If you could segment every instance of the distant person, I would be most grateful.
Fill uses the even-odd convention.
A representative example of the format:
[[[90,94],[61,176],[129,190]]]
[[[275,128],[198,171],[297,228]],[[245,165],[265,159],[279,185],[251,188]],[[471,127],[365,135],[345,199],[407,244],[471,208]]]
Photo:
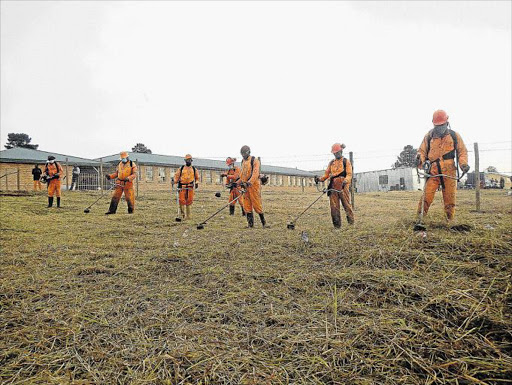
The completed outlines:
[[[75,188],[75,191],[78,187],[78,181],[80,173],[80,169],[76,163],[73,167],[72,174],[72,181],[71,185],[70,190],[74,190],[72,189]]]
[[[328,189],[332,189],[337,191],[328,191],[327,194],[330,199],[330,206],[332,222],[335,228],[341,228],[341,220],[340,201],[345,211],[348,224],[354,224],[354,213],[352,208],[349,188],[352,180],[352,167],[350,162],[347,158],[343,157],[344,144],[336,143],[331,147],[331,152],[335,157],[329,164],[323,177],[315,176],[315,184],[329,179]]]
[[[260,161],[255,157],[250,155],[251,151],[249,146],[244,145],[240,151],[243,158],[240,176],[240,180],[238,184],[246,190],[244,197],[243,205],[248,224],[248,228],[252,228],[254,225],[254,219],[253,210],[259,215],[263,228],[269,227],[266,222],[262,207],[261,192],[260,167]]]
[[[222,177],[226,177],[226,187],[228,187],[230,191],[229,199],[228,202],[232,202],[234,200],[238,198],[238,202],[241,208],[242,216],[245,216],[245,212],[243,206],[243,197],[237,198],[241,195],[240,187],[237,183],[239,180],[241,171],[239,167],[235,165],[236,158],[227,157],[226,162],[228,166],[227,172],[221,174]],[[236,202],[230,203],[229,209],[230,215],[234,215],[235,212]]]
[[[179,203],[180,215],[183,219],[187,220],[191,218],[191,205],[193,204],[194,196],[194,191],[198,188],[199,174],[196,168],[192,165],[193,159],[190,154],[186,154],[184,159],[185,165],[181,166],[176,172],[174,178],[174,182],[177,186],[179,193]]]
[[[457,179],[456,181],[457,169],[455,159],[460,165],[461,170],[465,173],[469,172],[468,156],[466,147],[460,135],[451,129],[448,120],[449,118],[446,112],[442,110],[436,110],[433,115],[433,120],[434,128],[426,134],[419,148],[417,155],[417,167],[423,167],[433,177],[427,177],[424,188],[424,210],[423,214],[426,215],[435,195],[436,190],[440,187],[442,191],[444,204],[444,209],[448,222],[452,222],[455,214],[455,202]],[[443,174],[451,176],[451,178],[441,176],[436,177],[437,174]],[[421,211],[421,199],[418,206],[418,215]]]
[[[61,182],[60,178],[63,172],[62,166],[57,162],[56,163],[55,157],[50,155],[46,164],[44,173],[43,177],[46,179],[48,191],[48,208],[52,207],[54,198],[55,195],[57,198],[57,207],[61,208],[60,207],[61,197]]]
[[[135,197],[133,185],[133,181],[137,175],[137,167],[135,163],[129,159],[129,153],[124,151],[120,153],[120,161],[114,173],[105,175],[108,180],[115,179],[115,186],[109,209],[105,214],[106,215],[115,214],[120,200],[124,191],[125,198],[128,208],[128,214],[134,214]]]
[[[40,179],[42,174],[42,170],[39,168],[38,164],[35,164],[34,168],[32,169],[33,181],[33,187],[34,191],[41,191],[42,189],[42,187]]]

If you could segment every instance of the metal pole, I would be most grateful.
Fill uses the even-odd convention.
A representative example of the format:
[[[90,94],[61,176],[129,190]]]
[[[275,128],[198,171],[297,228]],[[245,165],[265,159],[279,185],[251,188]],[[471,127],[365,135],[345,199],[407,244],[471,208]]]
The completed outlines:
[[[302,192],[304,192],[305,187],[304,184],[305,186],[304,178],[301,178]]]
[[[474,142],[475,162],[475,182],[476,202],[476,212],[480,211],[481,206],[480,205],[480,181],[479,162],[479,158],[478,143]]]
[[[20,169],[18,165],[17,170],[17,190],[20,191]]]
[[[103,162],[101,157],[100,160],[100,176],[99,174],[100,189],[103,190],[104,188],[103,171]]]
[[[69,191],[69,182],[68,165],[68,157],[65,158],[66,168],[66,190]]]
[[[138,159],[136,159],[135,162],[136,166],[137,164],[136,182],[136,196],[138,199],[139,195],[139,167],[140,167],[138,163]]]
[[[352,167],[352,182],[350,185],[350,190],[352,207],[355,211],[355,185],[354,185],[356,182],[355,178],[354,169],[353,152],[349,152],[349,160]]]

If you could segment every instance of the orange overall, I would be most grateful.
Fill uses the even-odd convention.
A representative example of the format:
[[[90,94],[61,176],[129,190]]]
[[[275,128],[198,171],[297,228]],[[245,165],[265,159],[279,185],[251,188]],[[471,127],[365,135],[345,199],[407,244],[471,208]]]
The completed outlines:
[[[185,165],[176,171],[174,178],[174,183],[178,185],[179,193],[179,204],[183,206],[188,206],[192,205],[194,197],[194,185],[199,179],[199,173],[195,167]]]
[[[61,182],[60,177],[63,172],[63,167],[58,163],[56,162],[52,164],[48,163],[45,168],[45,174],[49,177],[53,177],[56,175],[58,176],[54,179],[51,179],[48,183],[48,197],[52,197],[55,196],[59,198],[61,197]]]
[[[329,187],[330,188],[341,191],[342,192],[330,191],[328,193],[330,200],[330,206],[333,225],[337,228],[341,227],[340,200],[346,213],[348,223],[353,224],[354,222],[354,215],[352,207],[349,188],[352,178],[352,167],[350,161],[347,159],[342,157],[341,159],[336,159],[332,160],[327,168],[323,177],[319,178],[320,181],[330,180]],[[346,168],[344,165],[345,162]]]
[[[257,214],[263,214],[261,195],[261,183],[259,178],[260,174],[260,161],[251,155],[247,160],[243,160],[240,176],[240,182],[247,183],[251,184],[247,187],[243,202],[243,206],[245,213],[252,213],[253,209]]]
[[[235,166],[234,168],[231,168],[225,173],[226,177],[226,185],[230,190],[229,201],[231,206],[235,206],[236,202],[231,202],[242,194],[241,193],[240,189],[237,185],[236,182],[239,180],[241,171],[239,167]],[[243,197],[239,197],[238,202],[243,209]]]
[[[452,132],[456,136],[457,142],[457,151],[455,151],[455,144],[451,134],[448,130],[443,137],[433,137],[433,129],[425,135],[418,151],[422,165],[428,159],[432,163],[432,167],[430,171],[430,175],[445,174],[456,178],[457,168],[455,161],[455,153],[458,153],[458,160],[461,165],[468,165],[468,159],[467,150],[462,139],[458,133]],[[443,177],[431,177],[426,180],[424,188],[424,215],[426,215],[430,206],[433,202],[436,191],[441,184],[444,204],[444,209],[447,219],[451,221],[454,217],[455,211],[456,192],[457,182],[455,179]],[[421,213],[421,198],[416,212]]]
[[[134,193],[133,182],[137,175],[137,167],[135,163],[129,160],[129,161],[125,163],[121,162],[119,163],[115,172],[109,175],[111,179],[116,178],[115,183],[115,187],[113,193],[109,210],[110,213],[115,213],[120,199],[124,193],[128,208],[128,213],[133,213],[135,202],[135,195]]]

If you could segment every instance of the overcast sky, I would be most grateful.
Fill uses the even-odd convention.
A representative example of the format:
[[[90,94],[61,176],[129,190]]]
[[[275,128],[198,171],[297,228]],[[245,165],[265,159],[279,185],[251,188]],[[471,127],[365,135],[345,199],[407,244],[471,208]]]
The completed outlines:
[[[27,132],[42,150],[91,158],[109,155],[130,148],[139,141],[147,145],[154,153],[219,158],[238,156],[240,147],[246,143],[265,163],[312,170],[323,168],[330,159],[330,146],[339,140],[347,145],[346,151],[354,151],[358,171],[388,168],[404,145],[418,146],[431,124],[433,110],[441,108],[448,112],[452,128],[460,133],[467,144],[482,143],[481,165],[496,165],[500,171],[511,171],[511,71],[511,1],[399,2],[260,2],[82,1],[1,1],[1,148],[9,132]]]

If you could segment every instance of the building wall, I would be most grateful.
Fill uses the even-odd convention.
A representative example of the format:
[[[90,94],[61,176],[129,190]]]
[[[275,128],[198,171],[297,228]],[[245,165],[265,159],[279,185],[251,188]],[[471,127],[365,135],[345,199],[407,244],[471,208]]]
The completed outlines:
[[[422,177],[418,183],[417,175],[413,168],[399,168],[397,169],[393,169],[367,172],[355,174],[357,192],[375,192],[380,191],[403,190],[408,191],[422,189],[424,180]]]

